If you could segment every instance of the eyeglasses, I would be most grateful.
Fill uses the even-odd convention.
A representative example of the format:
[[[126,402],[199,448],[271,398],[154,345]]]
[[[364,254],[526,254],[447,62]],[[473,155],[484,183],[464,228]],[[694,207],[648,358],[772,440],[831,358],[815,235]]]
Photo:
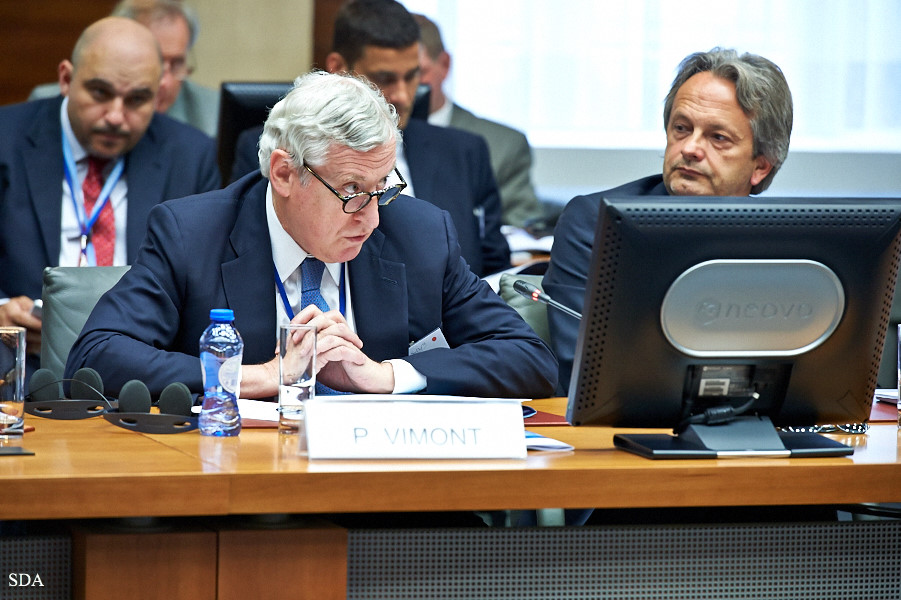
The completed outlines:
[[[193,69],[192,68],[185,57],[176,57],[174,58],[164,58],[163,63],[163,73],[169,72],[176,80],[184,80],[190,75]]]
[[[319,175],[308,165],[304,163],[304,167],[317,179],[329,189],[342,203],[342,208],[345,213],[350,214],[360,211],[368,205],[374,196],[379,206],[383,206],[387,205],[395,199],[407,185],[407,184],[396,167],[394,171],[400,182],[380,190],[372,192],[360,192],[352,194],[346,196],[342,195]]]

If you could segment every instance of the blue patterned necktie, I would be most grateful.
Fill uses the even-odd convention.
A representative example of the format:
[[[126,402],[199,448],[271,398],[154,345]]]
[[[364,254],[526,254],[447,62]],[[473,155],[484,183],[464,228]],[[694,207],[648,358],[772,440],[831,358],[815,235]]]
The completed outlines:
[[[324,299],[321,293],[320,288],[325,265],[323,262],[312,257],[307,257],[301,264],[301,308],[313,304],[326,313],[330,308]]]
[[[321,293],[320,288],[325,265],[322,261],[312,257],[307,257],[301,264],[301,308],[302,308],[312,303],[326,313],[330,308],[324,299]],[[337,391],[321,383],[316,380],[316,395],[333,395],[345,393]]]

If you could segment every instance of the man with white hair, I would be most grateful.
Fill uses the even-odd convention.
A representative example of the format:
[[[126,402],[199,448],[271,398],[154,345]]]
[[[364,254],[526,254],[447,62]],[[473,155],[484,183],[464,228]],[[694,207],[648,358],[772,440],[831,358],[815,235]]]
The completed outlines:
[[[247,175],[225,189],[166,203],[151,212],[146,243],[130,271],[100,300],[69,356],[67,375],[88,366],[97,370],[113,394],[129,379],[141,379],[155,395],[174,380],[184,382],[194,393],[202,390],[198,342],[212,308],[231,308],[245,344],[241,386],[242,397],[271,397],[277,394],[276,332],[279,323],[310,323],[318,327],[318,381],[337,391],[368,393],[426,393],[511,397],[544,397],[554,391],[557,363],[545,343],[465,264],[450,215],[428,203],[400,194],[406,185],[396,169],[396,146],[401,140],[396,109],[372,85],[354,76],[314,72],[297,78],[294,88],[270,112],[259,145],[260,172]],[[299,282],[315,270],[324,306],[304,303]],[[435,335],[447,343],[409,356],[410,345]]]

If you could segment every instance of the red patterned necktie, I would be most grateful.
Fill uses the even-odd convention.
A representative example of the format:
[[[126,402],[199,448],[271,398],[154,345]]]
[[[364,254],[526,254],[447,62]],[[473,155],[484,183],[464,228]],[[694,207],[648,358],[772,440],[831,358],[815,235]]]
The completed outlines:
[[[90,232],[97,266],[112,266],[115,243],[115,221],[111,201],[107,201],[101,211]],[[109,161],[104,159],[88,157],[88,171],[83,183],[84,203],[86,219],[90,219],[94,207],[103,186],[103,170]]]

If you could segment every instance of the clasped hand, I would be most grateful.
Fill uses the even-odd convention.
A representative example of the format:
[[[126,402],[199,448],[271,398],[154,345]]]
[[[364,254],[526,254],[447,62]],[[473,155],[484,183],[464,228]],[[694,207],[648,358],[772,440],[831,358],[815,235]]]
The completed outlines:
[[[373,361],[362,350],[363,342],[350,327],[342,314],[338,311],[324,312],[310,304],[302,310],[292,319],[292,323],[314,325],[317,329],[317,346],[316,361],[317,381],[337,391],[361,393],[391,393],[394,388],[394,373],[392,364]],[[278,360],[277,351],[274,359],[262,365],[244,365],[240,395],[247,398],[256,398],[274,396],[278,394]]]

